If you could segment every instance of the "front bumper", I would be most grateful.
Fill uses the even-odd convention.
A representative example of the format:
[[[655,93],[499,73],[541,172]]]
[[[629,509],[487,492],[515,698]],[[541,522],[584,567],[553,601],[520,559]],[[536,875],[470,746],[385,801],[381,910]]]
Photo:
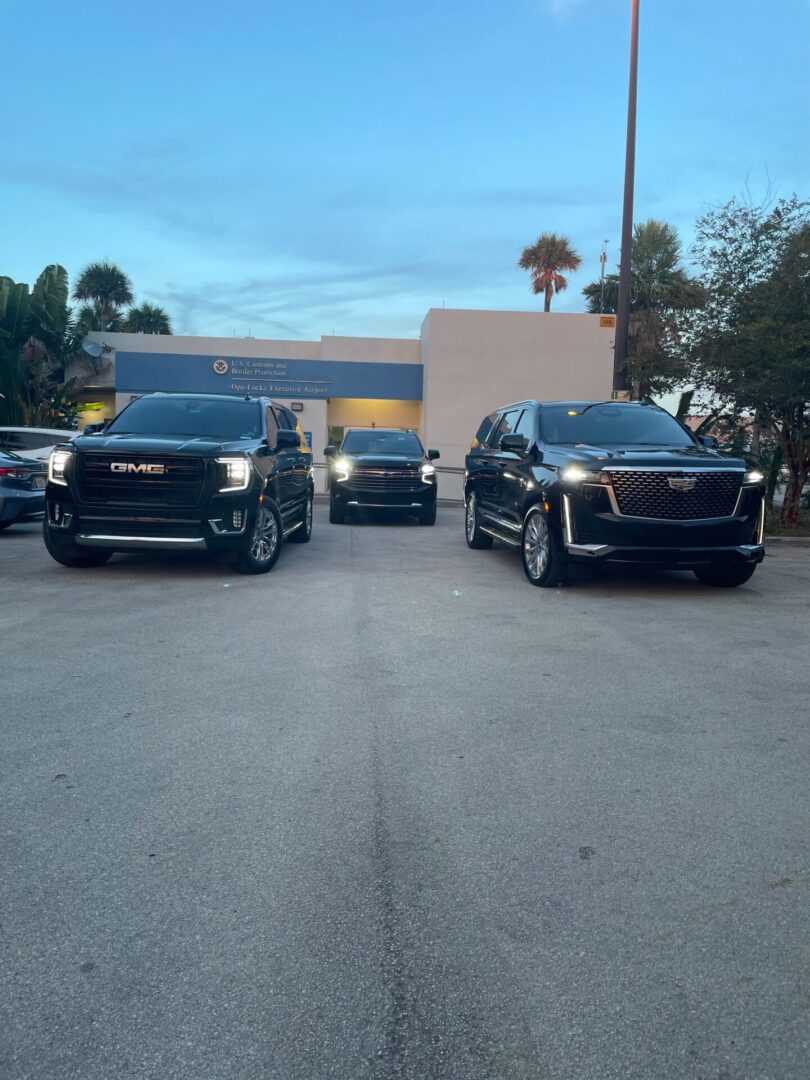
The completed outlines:
[[[77,504],[63,487],[49,484],[45,494],[47,503],[46,526],[50,540],[58,544],[119,552],[153,550],[180,550],[218,553],[238,550],[243,547],[255,520],[255,506],[246,502],[245,494],[218,497],[216,501],[192,510],[146,509],[135,506],[117,506],[113,508],[88,507]]]
[[[433,505],[436,499],[436,484],[422,484],[419,488],[403,491],[380,489],[371,491],[353,487],[345,482],[340,483],[333,481],[331,489],[331,498],[337,507],[361,508],[398,509],[406,511],[418,512]]]
[[[753,486],[742,491],[735,514],[730,517],[694,520],[663,520],[632,517],[614,513],[604,492],[563,493],[561,500],[561,526],[563,546],[569,558],[575,559],[647,564],[670,568],[762,562],[764,555],[764,531],[765,509],[761,490]]]

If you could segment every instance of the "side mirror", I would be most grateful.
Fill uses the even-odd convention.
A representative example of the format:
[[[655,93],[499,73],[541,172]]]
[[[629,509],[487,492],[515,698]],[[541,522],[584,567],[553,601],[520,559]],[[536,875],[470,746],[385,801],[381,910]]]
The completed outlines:
[[[697,437],[699,442],[705,447],[711,449],[718,449],[720,446],[720,442],[715,436],[707,435],[698,435]]]
[[[337,448],[334,444],[330,444],[324,448],[324,457],[328,459],[337,456]]]
[[[428,460],[436,460],[440,458],[440,452],[435,449],[429,449],[427,453]]]
[[[513,433],[503,435],[500,440],[500,449],[506,452],[525,453],[526,449],[527,441],[525,436]]]
[[[276,438],[276,449],[279,450],[286,448],[300,448],[300,437],[297,431],[290,429],[279,429]]]
[[[106,428],[109,421],[103,421],[85,425],[80,434],[87,435],[101,432]]]

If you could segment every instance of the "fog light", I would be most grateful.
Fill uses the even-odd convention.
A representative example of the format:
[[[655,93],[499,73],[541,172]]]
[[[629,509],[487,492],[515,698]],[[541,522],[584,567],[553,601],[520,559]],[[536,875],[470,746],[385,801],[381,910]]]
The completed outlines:
[[[241,510],[234,510],[232,515],[233,527],[236,530],[242,530],[244,519],[244,512]]]

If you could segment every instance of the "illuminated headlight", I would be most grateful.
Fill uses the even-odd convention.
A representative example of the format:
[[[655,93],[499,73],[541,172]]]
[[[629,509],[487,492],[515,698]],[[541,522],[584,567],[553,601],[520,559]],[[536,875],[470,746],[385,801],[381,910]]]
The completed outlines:
[[[434,465],[425,463],[421,467],[421,477],[424,482],[431,483],[435,478],[436,471]]]
[[[48,472],[49,480],[53,483],[67,486],[66,470],[69,462],[72,456],[72,451],[60,449],[54,449],[49,458]]]
[[[744,478],[744,484],[758,484],[764,481],[765,477],[762,471],[755,469],[751,469],[746,472]]]
[[[216,463],[224,468],[226,483],[218,488],[220,493],[227,493],[245,491],[249,486],[251,475],[251,464],[249,459],[240,457],[216,459]]]
[[[561,477],[566,483],[575,484],[609,484],[609,478],[606,473],[594,472],[585,469],[577,465],[572,465],[564,468],[561,472]]]
[[[347,481],[352,471],[352,463],[349,459],[343,457],[336,459],[334,466],[336,481],[343,482]]]

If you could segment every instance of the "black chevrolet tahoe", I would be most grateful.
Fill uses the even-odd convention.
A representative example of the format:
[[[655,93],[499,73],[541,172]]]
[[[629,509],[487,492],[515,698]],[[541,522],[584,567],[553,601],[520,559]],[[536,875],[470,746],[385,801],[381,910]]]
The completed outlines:
[[[232,553],[238,571],[253,574],[268,572],[275,564],[284,540],[307,543],[312,531],[313,483],[312,455],[294,416],[283,406],[269,399],[199,394],[152,394],[136,399],[100,430],[53,449],[49,463],[44,530],[45,547],[57,562],[70,567],[99,566],[114,553],[141,550],[180,550]]]
[[[764,475],[740,458],[725,455],[712,437],[696,437],[664,410],[654,405],[626,402],[541,402],[530,400],[499,408],[483,420],[465,460],[465,530],[469,548],[489,548],[495,538],[520,550],[525,572],[531,584],[543,587],[561,583],[569,562],[603,560],[692,570],[701,582],[715,586],[736,586],[748,581],[764,556]]]
[[[327,446],[324,453],[330,465],[330,523],[344,523],[346,511],[367,508],[387,508],[417,515],[422,525],[435,525],[437,489],[434,461],[440,456],[437,450],[425,450],[414,431],[400,429],[354,428],[347,431],[339,448],[333,445]]]

